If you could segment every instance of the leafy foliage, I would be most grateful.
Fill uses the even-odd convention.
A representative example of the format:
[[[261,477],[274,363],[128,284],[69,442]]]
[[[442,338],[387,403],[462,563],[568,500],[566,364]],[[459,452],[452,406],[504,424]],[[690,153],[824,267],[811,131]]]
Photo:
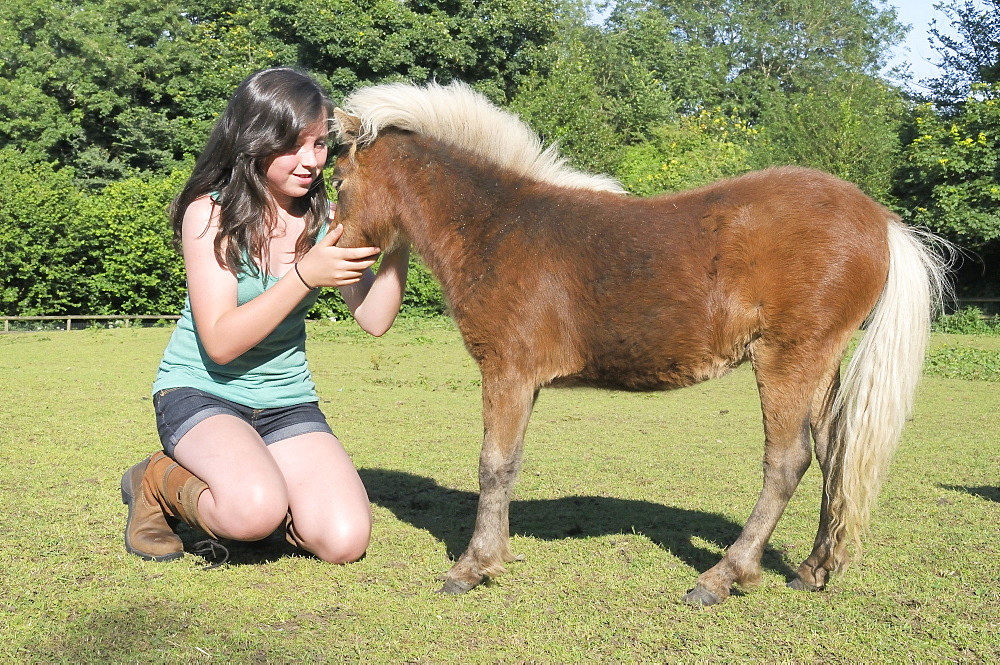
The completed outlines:
[[[401,312],[405,314],[427,317],[438,316],[447,313],[447,308],[443,293],[440,285],[421,261],[419,257],[411,254],[407,282]]]
[[[523,116],[547,142],[558,142],[561,153],[570,157],[581,167],[596,172],[611,172],[619,155],[614,148],[619,135],[615,130],[608,98],[601,93],[596,84],[597,69],[587,58],[581,45],[574,45],[570,51],[557,57],[544,73],[540,72],[528,76],[513,104],[513,110]]]
[[[1000,335],[1000,320],[984,318],[982,311],[976,307],[966,307],[954,313],[939,317],[933,324],[933,331],[943,333],[973,335]]]
[[[894,188],[901,214],[911,222],[927,226],[973,252],[974,261],[963,266],[959,273],[959,289],[964,292],[992,293],[1000,282],[1000,110],[1000,16],[996,0],[986,0],[982,11],[970,0],[952,0],[936,6],[949,17],[956,38],[936,28],[932,30],[936,49],[942,57],[940,77],[921,82],[931,91],[928,102],[916,107],[902,139],[904,162],[894,177]]]
[[[737,175],[751,169],[751,144],[757,132],[735,117],[718,110],[713,111],[703,110],[698,115],[678,117],[674,123],[660,125],[653,130],[651,139],[627,148],[619,172],[619,178],[630,192],[644,196],[699,186],[720,178]]]
[[[921,81],[930,91],[930,98],[948,114],[960,109],[977,84],[1000,84],[1000,0],[983,0],[979,3],[968,0],[953,0],[936,5],[948,18],[955,35],[934,26],[931,31],[935,48],[941,56],[939,76]]]
[[[172,236],[166,212],[171,200],[183,185],[187,171],[177,171],[165,178],[129,178],[110,185],[98,194],[85,197],[81,202],[75,234],[84,257],[77,272],[83,287],[82,310],[94,314],[175,314],[180,312],[185,298],[185,279],[183,263],[172,244]]]
[[[74,227],[77,217],[80,195],[75,187],[73,170],[34,160],[14,149],[0,149],[0,178],[5,184],[5,193],[0,198],[0,255],[4,256],[0,276],[0,312],[6,315],[27,315],[58,314],[75,311],[81,306],[80,281],[74,269],[83,257],[73,241]]]
[[[772,164],[796,164],[821,169],[857,184],[870,195],[886,203],[891,201],[892,179],[899,152],[898,136],[905,113],[903,102],[898,93],[881,80],[855,74],[846,74],[828,81],[820,80],[813,86],[772,96],[765,101],[760,120],[762,140],[756,147],[756,163],[761,166]]]
[[[636,191],[671,188],[689,182],[702,182],[752,167],[793,164],[816,167],[853,181],[875,196],[888,202],[893,163],[898,151],[898,135],[903,101],[899,94],[877,76],[887,45],[899,40],[903,32],[893,11],[866,0],[838,0],[833,3],[763,3],[740,0],[707,3],[700,0],[642,0],[618,3],[608,22],[609,38],[623,44],[660,79],[683,116],[677,127],[690,134],[706,109],[718,118],[721,108],[754,131],[753,140],[732,142],[732,137],[706,134],[702,150],[663,152],[675,140],[663,141],[664,126],[631,150],[623,165],[624,177]],[[691,170],[691,177],[666,171]],[[732,150],[737,144],[743,153],[737,157]]]
[[[73,166],[80,182],[95,190],[112,181],[146,171],[169,172],[201,149],[209,128],[237,83],[254,70],[283,63],[315,72],[338,95],[364,84],[395,77],[419,81],[461,78],[474,82],[501,102],[508,99],[531,67],[539,48],[554,37],[555,0],[432,1],[405,4],[394,0],[308,0],[299,3],[286,0],[173,0],[151,5],[131,0],[86,0],[74,3],[52,3],[39,0],[13,0],[0,6],[0,147],[12,145],[38,158]]]
[[[960,114],[950,118],[940,115],[929,103],[918,107],[914,116],[909,139],[903,150],[903,164],[896,176],[895,193],[899,198],[904,216],[913,223],[926,226],[967,247],[978,250],[1000,239],[1000,84],[977,87],[977,96],[967,99]]]
[[[616,175],[639,195],[678,189],[773,164],[799,163],[833,172],[897,208],[908,221],[929,227],[984,256],[987,280],[999,281],[988,267],[1000,259],[998,210],[997,13],[955,0],[944,7],[960,37],[938,36],[944,74],[933,86],[933,104],[914,106],[879,74],[889,48],[903,36],[894,11],[880,0],[808,0],[770,4],[744,0],[624,0],[613,4],[603,25],[592,24],[592,0],[168,0],[151,6],[134,0],[80,0],[74,3],[13,0],[0,4],[0,171],[12,185],[0,206],[0,242],[8,259],[0,269],[0,304],[9,314],[139,312],[157,308],[175,310],[182,283],[161,212],[178,177],[199,150],[235,85],[252,71],[280,63],[311,72],[338,98],[359,86],[386,80],[463,80],[524,117],[547,143],[555,142],[577,167]],[[406,311],[441,312],[446,308],[432,279],[414,259]],[[316,315],[346,317],[340,297],[330,292],[317,305]]]
[[[418,256],[411,253],[408,270],[408,276],[400,313],[405,316],[424,317],[433,317],[446,314],[447,308],[443,293],[439,284],[430,272],[423,264]],[[310,313],[310,318],[330,319],[341,321],[351,318],[350,312],[338,291],[334,289],[326,289],[321,292],[319,299]]]
[[[963,346],[944,345],[929,352],[925,365],[925,373],[930,376],[960,379],[972,381],[1000,382],[1000,352],[971,348]]]
[[[19,0],[3,4],[0,14],[0,52],[4,53],[0,70],[0,146],[15,146],[34,156],[73,166],[77,178],[95,188],[142,169],[171,169],[190,147],[196,129],[203,129],[170,92],[196,52],[186,49],[186,40],[193,30],[182,5],[175,0],[149,5],[131,0],[90,0],[78,3],[54,3],[37,0]]]
[[[752,118],[770,96],[780,91],[798,91],[850,72],[875,77],[885,56],[885,45],[897,42],[903,34],[894,12],[871,0],[831,0],[824,2],[763,3],[752,0],[631,0],[617,3],[608,23],[609,29],[633,45],[633,52],[662,80],[672,97],[681,101],[687,110],[716,107],[733,108]]]

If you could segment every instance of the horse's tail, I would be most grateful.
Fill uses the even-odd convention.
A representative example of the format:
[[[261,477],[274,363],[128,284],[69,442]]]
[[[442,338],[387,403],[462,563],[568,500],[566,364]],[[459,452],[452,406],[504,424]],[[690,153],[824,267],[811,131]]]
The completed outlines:
[[[843,380],[832,407],[831,457],[839,461],[840,483],[835,483],[830,496],[831,518],[830,530],[835,542],[853,543],[860,553],[860,537],[868,527],[870,512],[890,461],[900,439],[905,422],[911,412],[929,338],[932,319],[950,290],[947,278],[952,251],[950,245],[928,233],[908,227],[896,220],[890,220],[888,228],[889,270],[883,293],[867,319],[867,329],[844,373]]]

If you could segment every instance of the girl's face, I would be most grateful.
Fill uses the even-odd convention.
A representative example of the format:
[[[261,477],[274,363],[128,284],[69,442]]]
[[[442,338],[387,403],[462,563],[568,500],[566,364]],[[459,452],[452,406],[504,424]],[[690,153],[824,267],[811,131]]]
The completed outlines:
[[[291,200],[306,195],[315,182],[326,162],[328,149],[327,143],[328,131],[328,123],[325,115],[321,120],[303,130],[300,134],[295,148],[287,152],[278,154],[270,158],[265,171],[265,178],[269,192],[279,205],[291,202]]]

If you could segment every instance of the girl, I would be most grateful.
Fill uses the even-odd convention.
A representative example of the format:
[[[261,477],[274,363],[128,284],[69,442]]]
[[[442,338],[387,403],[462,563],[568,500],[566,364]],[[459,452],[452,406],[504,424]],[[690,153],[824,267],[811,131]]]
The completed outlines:
[[[188,298],[180,320],[168,344],[153,387],[157,425],[164,451],[128,469],[121,480],[122,498],[128,509],[125,549],[145,559],[161,561],[183,556],[182,543],[166,519],[179,519],[215,538],[258,541],[285,524],[289,541],[328,562],[348,563],[364,555],[370,539],[371,517],[367,494],[355,467],[322,415],[305,356],[305,316],[317,299],[318,287],[338,287],[358,324],[378,337],[391,327],[401,303],[408,262],[407,246],[385,253],[377,277],[371,270],[380,248],[336,248],[343,227],[330,228],[331,211],[322,172],[328,157],[327,135],[333,106],[314,80],[289,68],[274,68],[255,73],[240,84],[217,123],[187,183],[170,210],[175,238],[182,248],[187,277]]]

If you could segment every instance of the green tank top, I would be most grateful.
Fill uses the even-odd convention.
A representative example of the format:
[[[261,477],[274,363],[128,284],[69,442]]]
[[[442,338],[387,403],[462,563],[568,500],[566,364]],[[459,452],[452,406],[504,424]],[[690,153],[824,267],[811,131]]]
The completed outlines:
[[[176,387],[192,387],[252,408],[273,408],[318,400],[305,355],[305,317],[318,298],[318,290],[314,290],[283,320],[275,330],[257,345],[226,365],[219,365],[210,359],[204,349],[197,331],[188,297],[176,327],[168,343],[153,385],[153,392]],[[273,286],[279,279],[271,275],[252,275],[244,272],[238,275],[238,306],[248,302]]]
[[[152,392],[178,387],[191,387],[252,408],[272,408],[319,401],[307,364],[305,352],[305,318],[318,298],[319,290],[314,288],[265,340],[224,366],[213,362],[204,349],[194,321],[189,295],[185,300],[185,305],[159,365]],[[237,306],[245,304],[273,286],[280,279],[271,275],[244,269],[237,276]],[[316,237],[316,243],[330,230],[328,223],[323,225]],[[245,265],[252,265],[252,259],[245,255]],[[216,200],[217,192],[210,195]]]

